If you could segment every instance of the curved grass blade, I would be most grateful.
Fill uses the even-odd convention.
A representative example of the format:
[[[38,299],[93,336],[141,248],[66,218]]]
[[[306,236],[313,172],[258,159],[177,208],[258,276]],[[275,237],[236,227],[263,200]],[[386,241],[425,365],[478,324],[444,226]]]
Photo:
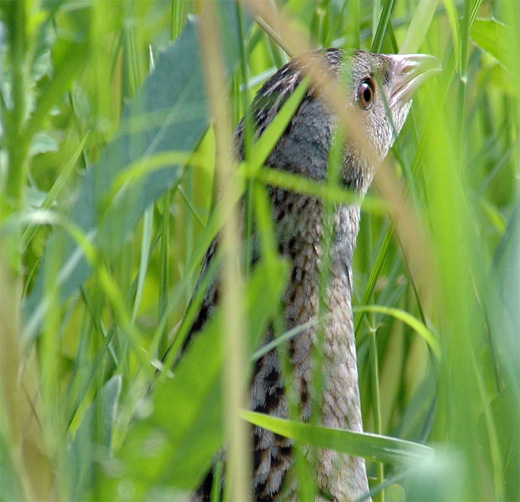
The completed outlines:
[[[433,450],[429,447],[408,441],[369,433],[361,433],[313,425],[282,419],[259,413],[243,410],[241,414],[242,418],[254,425],[262,427],[289,438],[318,447],[330,449],[339,452],[380,462],[391,463],[404,463],[433,456]]]
[[[439,2],[439,0],[421,0],[414,13],[408,29],[406,35],[405,39],[400,48],[400,54],[416,53],[418,50],[428,30],[431,23]]]
[[[431,330],[420,321],[405,311],[400,309],[382,306],[380,305],[365,305],[365,306],[354,308],[355,311],[362,312],[369,312],[378,313],[391,316],[405,323],[417,332],[426,342],[439,360],[441,356],[441,348],[438,340]]]

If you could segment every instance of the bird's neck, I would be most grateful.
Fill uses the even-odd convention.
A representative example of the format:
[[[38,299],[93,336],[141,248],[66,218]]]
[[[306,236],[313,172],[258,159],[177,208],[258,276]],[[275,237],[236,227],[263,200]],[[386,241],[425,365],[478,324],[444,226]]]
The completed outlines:
[[[323,424],[334,428],[347,426],[353,430],[362,430],[359,409],[358,384],[352,310],[351,304],[353,285],[352,262],[359,228],[360,216],[360,206],[337,206],[327,222],[326,210],[321,200],[282,190],[276,189],[272,193],[280,252],[291,260],[292,276],[284,296],[286,329],[291,329],[321,317],[326,316],[324,341],[316,348],[323,351],[324,366],[330,374],[326,380],[326,392],[331,392],[333,398],[329,407],[326,402],[323,409]],[[313,359],[317,336],[317,328],[309,328],[293,339],[291,350],[298,384],[306,391],[311,379]],[[304,419],[309,417],[311,404],[302,399]],[[327,244],[327,228],[332,223],[332,237]],[[319,290],[325,285],[326,291]]]
[[[359,229],[360,211],[359,206],[340,206],[335,208],[333,216],[334,236],[329,247],[330,259],[326,260],[324,256],[327,247],[324,243],[326,225],[325,218],[326,211],[321,200],[274,188],[272,196],[281,253],[291,259],[292,267],[291,279],[285,293],[285,320],[288,330],[320,317],[322,298],[325,298],[327,318],[323,335],[314,326],[302,332],[291,341],[290,353],[293,370],[293,381],[300,398],[302,419],[309,419],[312,413],[312,401],[309,396],[316,392],[314,386],[316,351],[322,352],[320,373],[325,375],[321,392],[322,398],[320,411],[323,425],[336,428],[347,428],[354,431],[363,431],[359,396],[356,352],[351,303],[353,283],[352,270],[353,254]],[[320,454],[318,476],[325,490],[346,490],[335,494],[335,500],[352,500],[354,494],[360,496],[368,490],[364,461],[324,449]],[[328,279],[325,294],[320,293],[323,275]],[[339,484],[334,480],[339,476],[344,479]]]
[[[320,274],[329,277],[328,296],[347,297],[350,305],[352,287],[352,267],[354,251],[359,230],[360,210],[359,205],[346,205],[336,206],[329,217],[322,201],[315,198],[280,189],[271,189],[272,206],[280,252],[290,259],[293,267],[292,284],[305,284],[305,295],[301,298],[311,298],[319,294]],[[328,253],[327,260],[323,255],[324,251]],[[307,312],[314,312],[314,307]],[[325,271],[325,264],[329,265]]]

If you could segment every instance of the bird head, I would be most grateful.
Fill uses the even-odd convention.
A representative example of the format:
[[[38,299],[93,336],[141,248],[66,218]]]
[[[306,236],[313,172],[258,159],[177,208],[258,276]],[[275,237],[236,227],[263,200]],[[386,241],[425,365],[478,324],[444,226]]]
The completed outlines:
[[[283,105],[302,81],[305,75],[310,73],[312,78],[308,92],[267,161],[267,165],[320,180],[326,179],[330,142],[339,120],[338,108],[344,106],[345,99],[351,112],[346,119],[347,127],[341,178],[346,186],[361,193],[365,193],[371,182],[378,158],[382,159],[388,152],[404,123],[411,105],[411,98],[418,87],[440,70],[440,63],[435,57],[426,55],[386,55],[359,51],[348,53],[336,48],[317,50],[294,58],[275,73],[259,90],[251,106],[256,130],[255,134],[258,138],[271,123]],[[335,100],[326,92],[327,82],[340,78],[340,88],[346,89],[346,94]],[[244,157],[243,135],[244,125],[243,119],[238,126],[235,135],[239,157]]]
[[[385,157],[404,124],[411,106],[413,94],[425,82],[441,70],[440,61],[433,56],[421,54],[399,55],[387,55],[358,51],[347,57],[343,67],[350,82],[350,103],[354,109],[356,118],[356,126],[360,128],[364,138],[380,159]],[[365,190],[370,182],[373,174],[373,163],[366,158],[366,145],[359,145],[354,135],[347,142],[343,172],[344,181],[350,188]]]

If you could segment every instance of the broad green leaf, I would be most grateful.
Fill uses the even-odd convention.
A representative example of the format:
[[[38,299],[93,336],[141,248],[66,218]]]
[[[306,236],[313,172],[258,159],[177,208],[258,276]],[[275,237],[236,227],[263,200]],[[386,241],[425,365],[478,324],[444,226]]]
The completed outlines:
[[[399,439],[367,433],[362,433],[313,425],[282,419],[251,411],[242,411],[241,416],[250,423],[265,428],[283,436],[291,438],[303,443],[312,445],[317,447],[330,449],[351,455],[386,463],[401,463],[430,457],[434,454],[432,449],[423,445]]]
[[[106,200],[113,185],[125,169],[140,159],[146,159],[161,153],[172,151],[191,151],[196,147],[208,126],[204,79],[200,55],[197,24],[196,20],[191,20],[175,43],[163,52],[158,59],[155,69],[136,96],[124,109],[120,127],[115,137],[102,154],[97,167],[87,170],[70,214],[74,224],[80,228],[107,254],[115,254],[130,234],[148,206],[179,180],[181,175],[181,166],[177,164],[168,165],[159,170],[154,170],[125,190],[123,195],[112,200]],[[48,243],[46,256],[58,252],[62,257],[62,272],[59,286],[63,300],[67,298],[90,276],[91,269],[81,252],[71,239],[53,236]],[[228,35],[226,39],[227,69],[229,74],[238,58],[238,39],[234,4],[223,1],[220,7],[221,17],[220,21]],[[38,328],[45,311],[42,307],[43,273],[40,273],[32,295],[26,302],[24,338],[29,339],[37,335]]]
[[[110,494],[120,482],[130,482],[137,494],[143,495],[148,486],[174,487],[183,490],[193,489],[206,473],[214,456],[224,441],[221,377],[225,354],[222,345],[222,336],[224,329],[219,311],[205,326],[202,332],[196,334],[179,363],[174,369],[173,379],[160,378],[152,395],[152,413],[143,420],[137,420],[130,430],[119,456],[125,467],[123,476],[106,488]],[[257,265],[247,286],[246,310],[244,319],[248,319],[250,351],[263,335],[276,312],[286,283],[288,268],[284,262],[279,260],[268,267],[262,261]],[[249,381],[246,376],[244,386]]]
[[[509,218],[508,225],[496,254],[492,280],[486,295],[487,312],[489,312],[495,363],[508,386],[493,399],[490,404],[495,430],[490,430],[489,418],[485,421],[486,427],[480,428],[489,439],[484,439],[482,446],[488,451],[493,452],[493,438],[497,441],[503,466],[504,496],[505,500],[517,500],[520,493],[520,485],[518,481],[519,458],[520,376],[520,344],[518,335],[520,327],[520,312],[518,307],[520,303],[520,206],[517,205]]]
[[[520,328],[520,312],[519,308],[520,302],[520,205],[517,205],[511,216],[505,233],[495,257],[496,272],[494,276],[496,280],[496,289],[490,289],[490,294],[496,290],[497,294],[490,295],[490,311],[492,315],[492,321],[498,337],[496,341],[498,354],[509,372],[515,387],[519,392],[520,388],[520,340],[518,335]],[[519,398],[517,393],[517,402]]]
[[[478,19],[474,22],[471,33],[471,36],[477,45],[492,56],[505,67],[511,70],[513,64],[512,51],[510,45],[512,38],[511,28],[495,19]]]

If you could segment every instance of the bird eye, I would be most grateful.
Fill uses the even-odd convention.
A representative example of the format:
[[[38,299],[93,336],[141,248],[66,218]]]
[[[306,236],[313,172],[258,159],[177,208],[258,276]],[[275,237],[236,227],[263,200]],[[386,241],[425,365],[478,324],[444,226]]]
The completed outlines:
[[[367,78],[362,81],[359,87],[358,92],[358,96],[361,107],[366,110],[370,109],[373,103],[375,92],[375,87],[373,78]]]

